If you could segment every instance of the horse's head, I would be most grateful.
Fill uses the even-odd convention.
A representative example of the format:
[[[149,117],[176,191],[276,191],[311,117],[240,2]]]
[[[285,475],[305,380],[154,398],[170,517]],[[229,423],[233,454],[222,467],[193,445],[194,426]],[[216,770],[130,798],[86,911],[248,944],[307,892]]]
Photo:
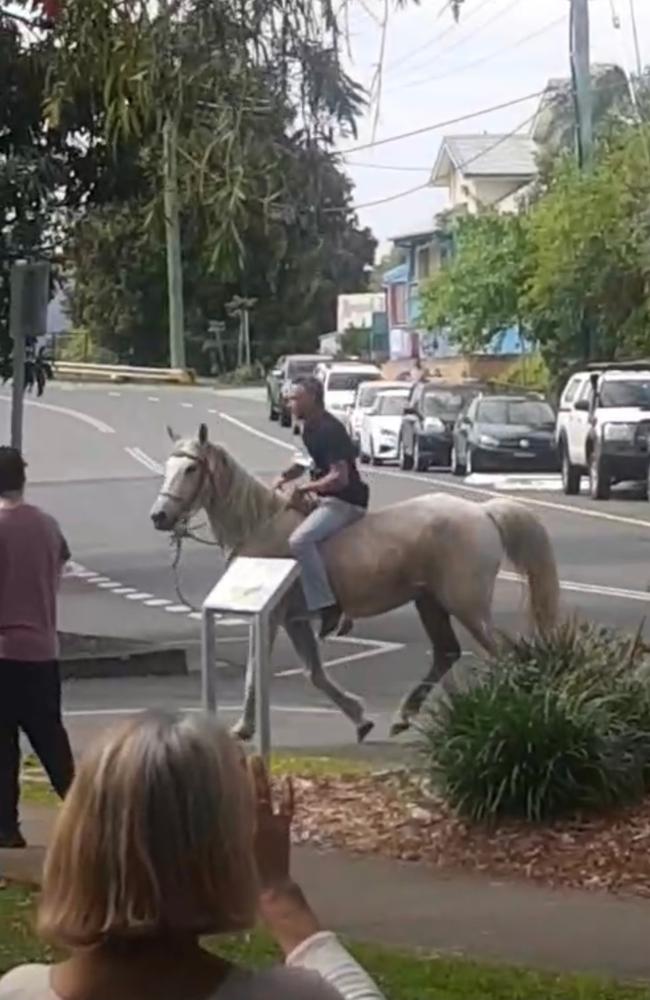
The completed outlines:
[[[197,438],[182,440],[168,426],[167,430],[174,446],[166,464],[164,482],[150,513],[154,527],[161,531],[173,531],[177,524],[187,520],[207,503],[209,491],[217,486],[216,479],[219,473],[219,449],[209,443],[207,425],[201,423]]]

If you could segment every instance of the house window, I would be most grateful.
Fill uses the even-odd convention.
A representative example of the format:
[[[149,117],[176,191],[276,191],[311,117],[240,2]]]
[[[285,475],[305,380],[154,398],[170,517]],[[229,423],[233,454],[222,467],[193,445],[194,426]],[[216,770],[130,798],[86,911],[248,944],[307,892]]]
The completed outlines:
[[[418,280],[422,280],[428,278],[431,272],[431,249],[429,246],[425,246],[418,251],[418,256],[417,260],[418,264],[417,269],[417,276]]]

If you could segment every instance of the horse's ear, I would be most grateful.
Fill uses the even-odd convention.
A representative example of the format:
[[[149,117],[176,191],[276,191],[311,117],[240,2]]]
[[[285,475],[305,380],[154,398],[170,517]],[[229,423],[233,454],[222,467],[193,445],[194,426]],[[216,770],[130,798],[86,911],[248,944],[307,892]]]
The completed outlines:
[[[175,443],[179,440],[179,435],[175,433],[171,426],[167,425],[167,433],[172,442]]]
[[[199,443],[202,447],[207,443],[209,434],[208,433],[208,426],[204,423],[200,424],[198,437]]]

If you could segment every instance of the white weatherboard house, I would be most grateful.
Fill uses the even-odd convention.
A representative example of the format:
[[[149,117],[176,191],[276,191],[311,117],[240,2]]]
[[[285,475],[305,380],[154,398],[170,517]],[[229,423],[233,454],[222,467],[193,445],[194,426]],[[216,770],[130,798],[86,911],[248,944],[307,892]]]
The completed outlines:
[[[448,193],[448,210],[454,213],[476,214],[487,208],[505,213],[516,211],[520,199],[537,176],[535,156],[536,146],[532,135],[504,135],[485,134],[444,136],[431,174],[431,186],[446,188]]]

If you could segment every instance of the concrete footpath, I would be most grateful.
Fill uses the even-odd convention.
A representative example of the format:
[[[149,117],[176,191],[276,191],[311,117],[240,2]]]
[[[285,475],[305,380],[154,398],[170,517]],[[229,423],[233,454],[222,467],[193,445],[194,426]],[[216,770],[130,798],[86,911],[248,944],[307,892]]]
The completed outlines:
[[[294,848],[294,872],[325,925],[351,937],[393,946],[449,953],[559,971],[587,971],[624,980],[650,979],[650,902],[595,893],[562,890],[551,891],[524,884],[461,876],[446,876],[419,865],[348,856],[340,852],[322,852],[303,846]],[[51,808],[24,805],[22,826],[31,846],[23,851],[0,851],[0,876],[37,884],[54,814]]]

